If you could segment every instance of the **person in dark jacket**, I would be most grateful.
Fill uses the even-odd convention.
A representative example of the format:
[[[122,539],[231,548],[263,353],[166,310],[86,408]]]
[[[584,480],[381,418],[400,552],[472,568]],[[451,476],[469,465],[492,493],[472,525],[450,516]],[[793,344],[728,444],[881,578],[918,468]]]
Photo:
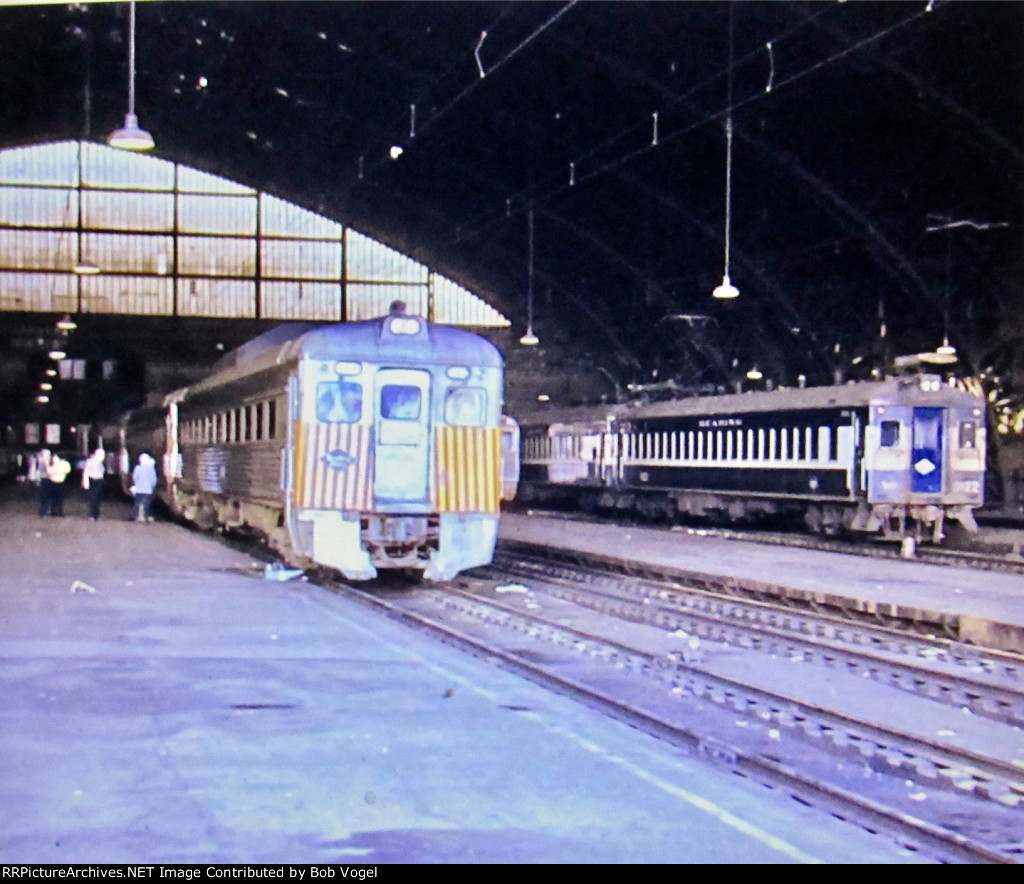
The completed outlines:
[[[38,483],[38,511],[41,518],[52,514],[52,484],[48,475],[51,457],[51,452],[46,448],[39,450],[30,463],[29,480]]]

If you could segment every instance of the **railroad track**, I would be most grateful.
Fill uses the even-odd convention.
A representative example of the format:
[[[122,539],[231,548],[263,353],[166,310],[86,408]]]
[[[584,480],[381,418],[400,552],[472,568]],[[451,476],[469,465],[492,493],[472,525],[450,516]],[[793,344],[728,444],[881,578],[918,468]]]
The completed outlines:
[[[504,577],[544,581],[544,592],[605,614],[732,647],[747,649],[778,657],[837,670],[927,698],[1002,723],[1017,726],[1024,725],[1024,659],[1019,655],[965,645],[946,638],[920,636],[908,631],[822,613],[812,614],[761,602],[739,600],[733,595],[719,595],[697,580],[691,589],[655,579],[627,579],[553,562],[545,558],[499,553],[495,561]]]
[[[847,634],[835,619],[811,629],[811,615],[802,613],[799,625],[787,610],[769,615],[764,604],[753,619],[739,613],[697,612],[661,588],[615,590],[608,575],[540,575],[534,562],[480,568],[451,586],[383,594],[337,586],[332,587],[535,680],[577,698],[706,760],[893,840],[902,846],[945,861],[1016,863],[1024,856],[1024,762],[1017,721],[1021,716],[1019,674],[1012,661],[970,662],[947,643],[927,654],[928,641],[888,632]],[[926,688],[912,701],[945,710],[959,730],[967,719],[1003,733],[1010,747],[1005,753],[969,745],[963,734],[929,735],[884,718],[847,709],[846,684],[869,682],[862,674],[902,656],[916,679],[927,669],[938,679],[960,679],[950,690]],[[980,702],[991,715],[965,714],[955,698],[972,699],[975,679],[994,691]],[[813,678],[783,678],[779,673],[803,663],[825,661],[824,643],[833,657]],[[894,693],[891,677],[871,676],[871,690]],[[829,635],[812,653],[804,633],[809,629]],[[828,680],[841,687],[839,700],[826,701]],[[736,599],[718,599],[718,605],[737,607]],[[654,612],[652,618],[637,615],[644,607]]]

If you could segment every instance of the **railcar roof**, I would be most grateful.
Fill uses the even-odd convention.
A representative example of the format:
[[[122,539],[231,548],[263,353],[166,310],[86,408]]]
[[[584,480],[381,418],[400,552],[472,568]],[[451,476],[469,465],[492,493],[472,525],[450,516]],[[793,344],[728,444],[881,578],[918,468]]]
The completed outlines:
[[[938,393],[926,393],[921,390],[916,376],[882,381],[852,382],[844,385],[759,391],[698,397],[654,403],[624,403],[566,408],[551,408],[521,413],[515,417],[522,425],[598,421],[614,416],[618,420],[624,420],[707,414],[727,414],[804,409],[866,406],[876,402],[908,401],[917,404],[958,402],[964,404],[981,403],[980,399],[965,391],[945,387]]]
[[[237,367],[246,366],[259,361],[271,353],[276,353],[285,344],[296,339],[318,327],[315,323],[290,323],[275,327],[253,339],[227,354],[214,365],[211,374],[216,374]]]
[[[426,332],[418,336],[382,336],[383,327],[389,316],[367,320],[329,325],[294,323],[276,327],[226,355],[217,363],[209,376],[191,387],[190,391],[195,392],[305,356],[313,359],[362,361],[395,365],[419,365],[426,362],[447,365],[465,365],[477,367],[502,367],[503,360],[497,348],[484,338],[458,327],[426,323]]]
[[[488,367],[500,367],[503,363],[500,352],[489,341],[467,330],[451,326],[426,323],[426,335],[388,335],[383,329],[390,316],[376,319],[317,328],[303,337],[301,347],[303,356],[316,359],[343,359],[394,364],[420,364],[425,361],[447,365],[466,365]]]

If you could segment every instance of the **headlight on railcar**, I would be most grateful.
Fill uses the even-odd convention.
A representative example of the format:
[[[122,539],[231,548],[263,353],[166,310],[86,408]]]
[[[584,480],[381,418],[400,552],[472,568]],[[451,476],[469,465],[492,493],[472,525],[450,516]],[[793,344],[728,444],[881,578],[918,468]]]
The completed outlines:
[[[352,376],[360,374],[362,367],[361,363],[350,361],[338,361],[335,365],[335,370],[338,375],[343,376]]]
[[[399,335],[417,335],[420,330],[420,322],[417,318],[403,317],[392,317],[389,322],[389,329],[392,334]]]

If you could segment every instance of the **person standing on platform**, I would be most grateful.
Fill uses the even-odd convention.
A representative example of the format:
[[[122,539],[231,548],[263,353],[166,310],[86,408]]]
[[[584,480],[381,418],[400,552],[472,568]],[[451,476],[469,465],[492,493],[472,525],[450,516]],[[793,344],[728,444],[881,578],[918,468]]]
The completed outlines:
[[[142,453],[139,457],[138,462],[132,473],[132,493],[134,497],[136,514],[135,515],[137,521],[154,521],[151,512],[151,499],[157,483],[157,475],[155,467],[155,460],[147,453]]]
[[[52,484],[48,476],[51,454],[48,449],[42,449],[33,457],[29,470],[29,480],[38,485],[38,505],[39,517],[51,516],[52,508]]]
[[[57,517],[63,517],[64,483],[72,468],[70,462],[62,458],[58,453],[54,453],[50,459],[47,474],[51,484],[51,515]]]
[[[90,517],[94,522],[99,519],[100,510],[103,494],[103,488],[105,472],[105,451],[101,448],[97,448],[86,461],[82,471],[82,486],[88,493],[89,513]]]

